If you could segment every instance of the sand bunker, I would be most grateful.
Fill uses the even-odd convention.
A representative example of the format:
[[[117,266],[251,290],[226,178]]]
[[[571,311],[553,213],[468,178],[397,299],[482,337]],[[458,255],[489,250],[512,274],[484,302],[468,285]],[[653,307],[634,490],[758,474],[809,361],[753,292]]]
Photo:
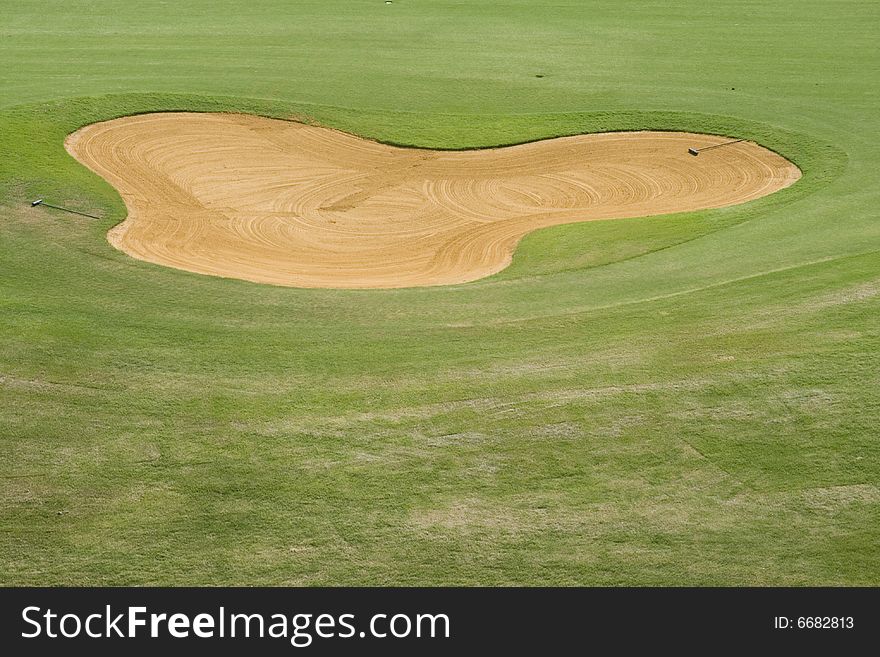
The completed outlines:
[[[482,278],[506,267],[519,240],[530,231],[553,225],[590,220],[635,217],[726,206],[752,200],[788,186],[801,177],[798,168],[780,156],[749,141],[691,156],[686,149],[721,143],[725,137],[667,132],[606,133],[569,137],[504,148],[462,152],[447,152],[390,147],[329,129],[247,115],[166,113],[122,118],[85,127],[67,138],[67,151],[118,189],[128,208],[128,218],[108,233],[109,242],[135,258],[199,273],[298,287],[381,288],[450,284]]]

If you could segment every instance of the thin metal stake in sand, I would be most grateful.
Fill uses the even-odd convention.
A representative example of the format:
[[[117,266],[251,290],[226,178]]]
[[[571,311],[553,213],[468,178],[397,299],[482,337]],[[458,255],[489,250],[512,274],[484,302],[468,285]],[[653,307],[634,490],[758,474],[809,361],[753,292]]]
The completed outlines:
[[[691,155],[696,156],[701,152],[708,150],[746,141],[746,139],[738,139],[714,145],[697,149],[695,148],[689,148],[687,152]]]
[[[47,203],[42,199],[37,199],[31,203],[32,207],[40,205],[67,212],[95,219],[101,219],[101,217],[78,211]]]

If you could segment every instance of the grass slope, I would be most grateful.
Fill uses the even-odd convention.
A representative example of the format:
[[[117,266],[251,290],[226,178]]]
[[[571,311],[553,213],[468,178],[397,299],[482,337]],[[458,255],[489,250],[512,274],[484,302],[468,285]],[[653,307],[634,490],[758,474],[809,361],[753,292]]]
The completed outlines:
[[[51,5],[25,0],[5,9],[0,28],[0,527],[0,584],[880,584],[880,230],[878,126],[880,7],[872,2],[478,2],[260,2],[116,3],[79,0]],[[703,213],[558,227],[527,236],[508,270],[463,286],[384,291],[295,290],[203,277],[134,261],[109,247],[103,234],[125,214],[116,192],[65,155],[61,141],[73,128],[112,116],[163,109],[226,110],[302,117],[394,143],[450,148],[485,146],[593,130],[655,128],[701,130],[754,138],[798,162],[806,177],[788,190],[747,205]],[[28,207],[36,195],[103,214],[98,222]]]

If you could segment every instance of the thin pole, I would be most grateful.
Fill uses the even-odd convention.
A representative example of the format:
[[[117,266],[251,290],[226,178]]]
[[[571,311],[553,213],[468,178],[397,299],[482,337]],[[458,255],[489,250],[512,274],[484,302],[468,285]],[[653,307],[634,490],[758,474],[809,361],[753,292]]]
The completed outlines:
[[[697,149],[698,148],[689,148],[688,153],[695,156],[699,154],[700,152],[716,148],[746,141],[746,139],[742,138],[710,146]]]
[[[83,216],[95,219],[102,219],[100,217],[90,214],[78,211],[44,202],[41,198],[31,203],[32,207],[39,205],[41,205],[66,212]]]
[[[737,143],[747,140],[743,138],[743,139],[739,139],[722,143],[720,144],[710,146],[698,149],[697,150],[701,152],[707,150]]]

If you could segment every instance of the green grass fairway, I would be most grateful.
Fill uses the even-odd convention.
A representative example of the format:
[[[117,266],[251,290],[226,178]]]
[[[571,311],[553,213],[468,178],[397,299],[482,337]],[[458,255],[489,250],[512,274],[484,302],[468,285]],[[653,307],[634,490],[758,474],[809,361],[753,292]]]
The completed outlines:
[[[592,1],[310,0],[135,2],[20,0],[2,7],[0,32],[0,584],[811,585],[880,585],[880,33],[880,3],[869,1]],[[393,143],[452,148],[487,146],[597,130],[652,128],[692,130],[754,139],[798,163],[805,177],[791,188],[745,205],[700,213],[558,227],[527,236],[507,271],[461,286],[369,291],[288,289],[195,275],[134,260],[108,245],[104,233],[126,213],[116,191],[65,154],[64,135],[95,120],[155,110],[230,110],[299,117]],[[104,216],[99,222],[29,205],[37,197]]]

